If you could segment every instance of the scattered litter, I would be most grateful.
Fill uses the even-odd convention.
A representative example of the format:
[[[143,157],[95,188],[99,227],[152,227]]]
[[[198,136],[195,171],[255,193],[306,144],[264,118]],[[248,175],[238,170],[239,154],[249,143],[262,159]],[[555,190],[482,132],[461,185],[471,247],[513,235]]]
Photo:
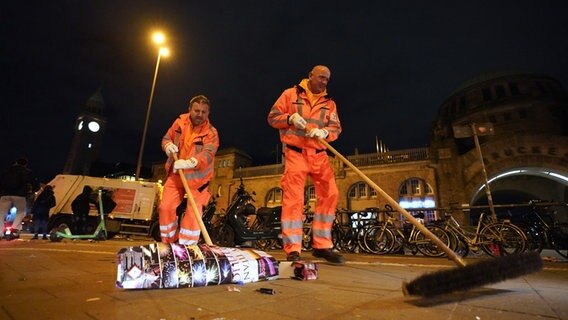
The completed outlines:
[[[227,291],[234,292],[239,292],[241,291],[238,287],[234,286],[228,286],[227,289]]]
[[[316,280],[318,277],[318,267],[316,263],[295,262],[291,265],[294,269],[294,278],[300,280]]]
[[[275,290],[270,288],[260,288],[255,291],[257,291],[264,294],[273,295],[275,294]]]
[[[98,297],[94,297],[96,298],[90,298],[85,301],[87,302],[99,301],[101,299]]]
[[[17,280],[21,281],[25,281],[28,279],[24,276],[21,277]]]

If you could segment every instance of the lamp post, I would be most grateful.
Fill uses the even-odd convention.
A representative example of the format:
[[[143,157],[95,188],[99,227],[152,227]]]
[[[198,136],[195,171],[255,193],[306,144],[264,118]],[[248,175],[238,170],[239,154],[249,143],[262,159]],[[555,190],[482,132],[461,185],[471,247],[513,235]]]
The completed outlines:
[[[453,129],[455,138],[460,138],[473,137],[481,166],[484,180],[485,187],[485,191],[490,211],[493,218],[497,217],[496,216],[496,212],[494,206],[490,187],[486,169],[478,137],[479,136],[494,135],[494,128],[492,123],[486,123],[478,124],[472,123],[467,126],[461,126],[457,125],[453,126]]]
[[[145,142],[152,104],[155,87],[161,58],[163,56],[165,57],[170,54],[168,49],[164,47],[160,47],[158,51],[158,55],[151,89],[144,126],[138,158],[135,176],[136,180],[140,180],[140,174],[145,143]],[[155,43],[159,45],[164,42],[165,38],[162,33],[155,33],[153,37]]]

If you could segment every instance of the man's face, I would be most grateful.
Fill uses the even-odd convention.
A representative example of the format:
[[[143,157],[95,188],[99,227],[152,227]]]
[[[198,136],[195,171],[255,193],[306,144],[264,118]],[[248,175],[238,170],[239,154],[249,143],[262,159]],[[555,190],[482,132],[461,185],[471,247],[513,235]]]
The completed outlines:
[[[317,67],[312,70],[309,75],[309,85],[310,89],[314,94],[318,94],[325,91],[328,83],[330,79],[330,73],[329,69],[322,67]]]
[[[205,103],[194,102],[191,106],[189,111],[190,115],[190,118],[193,126],[197,126],[202,124],[203,123],[207,120],[208,120],[209,112],[209,107],[210,106]]]

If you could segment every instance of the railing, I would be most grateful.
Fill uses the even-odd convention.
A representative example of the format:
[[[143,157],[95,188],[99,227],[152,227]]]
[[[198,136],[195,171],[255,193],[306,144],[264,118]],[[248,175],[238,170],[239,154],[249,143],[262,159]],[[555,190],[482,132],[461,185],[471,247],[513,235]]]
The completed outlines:
[[[235,169],[234,174],[234,178],[241,178],[261,176],[270,175],[279,175],[283,173],[284,169],[283,164],[275,164],[271,165],[268,165],[251,167]]]
[[[415,161],[429,160],[429,149],[425,147],[421,148],[408,149],[393,151],[379,153],[355,155],[347,156],[347,159],[351,162],[356,166],[366,166],[386,164],[410,162]]]
[[[365,154],[346,156],[355,166],[365,166],[400,163],[427,160],[429,159],[429,149],[425,147],[426,148],[403,149],[405,150],[392,151],[380,153]],[[271,165],[267,165],[235,169],[234,178],[239,178],[254,177],[268,175],[279,175],[283,173],[283,164],[275,164]],[[334,170],[337,176],[341,176],[344,174],[343,165],[340,161],[337,161],[337,166],[334,165]]]

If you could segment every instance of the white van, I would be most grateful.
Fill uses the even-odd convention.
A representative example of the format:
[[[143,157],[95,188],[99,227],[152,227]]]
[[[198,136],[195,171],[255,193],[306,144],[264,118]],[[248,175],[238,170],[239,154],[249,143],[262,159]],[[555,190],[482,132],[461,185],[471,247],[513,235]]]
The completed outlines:
[[[143,235],[153,237],[155,241],[160,241],[158,216],[157,209],[161,195],[162,188],[161,184],[154,182],[134,181],[77,175],[59,174],[49,184],[53,186],[57,204],[50,211],[49,229],[55,228],[63,224],[73,227],[73,214],[70,203],[82,192],[84,186],[89,186],[94,190],[102,189],[108,191],[112,194],[112,199],[116,202],[116,206],[112,212],[105,214],[108,239],[117,234]],[[87,232],[93,232],[98,223],[98,212],[96,207],[92,204],[87,225]]]

